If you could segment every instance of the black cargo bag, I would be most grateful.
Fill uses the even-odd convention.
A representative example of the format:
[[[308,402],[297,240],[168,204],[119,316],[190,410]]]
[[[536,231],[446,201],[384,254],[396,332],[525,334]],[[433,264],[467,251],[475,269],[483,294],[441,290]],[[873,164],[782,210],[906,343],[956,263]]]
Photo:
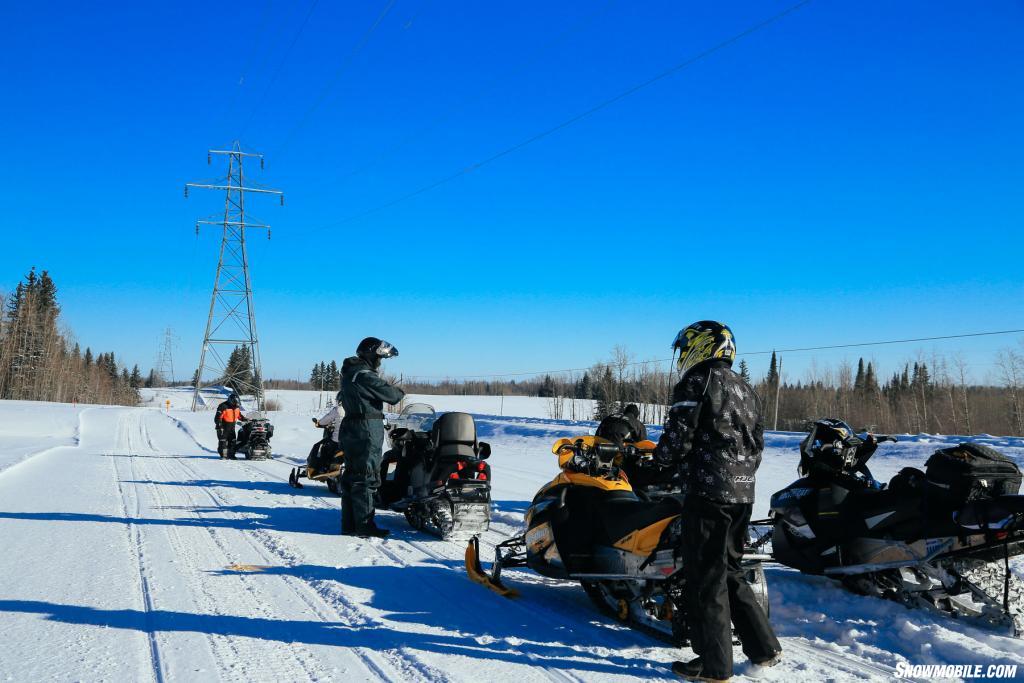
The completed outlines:
[[[952,506],[958,506],[973,500],[993,498],[1000,495],[1018,494],[1022,479],[1021,471],[1011,459],[988,446],[969,443],[963,443],[957,446],[936,451],[926,462],[926,474],[929,497],[936,501]]]

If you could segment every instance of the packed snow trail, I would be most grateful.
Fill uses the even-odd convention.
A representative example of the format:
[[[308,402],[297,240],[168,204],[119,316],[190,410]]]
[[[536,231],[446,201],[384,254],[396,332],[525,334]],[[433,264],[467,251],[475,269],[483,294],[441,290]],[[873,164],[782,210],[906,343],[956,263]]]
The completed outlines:
[[[209,413],[164,412],[151,408],[71,408],[37,402],[30,407],[60,423],[33,443],[33,424],[0,432],[0,456],[5,448],[22,462],[0,473],[0,572],[0,680],[197,680],[624,681],[670,677],[667,663],[690,655],[599,616],[578,585],[545,579],[525,570],[506,572],[523,596],[510,601],[469,582],[462,568],[464,544],[440,541],[411,530],[399,514],[381,512],[379,521],[393,532],[384,542],[339,536],[339,500],[315,483],[300,491],[287,487],[287,473],[319,435],[304,415],[275,413],[274,461],[219,461]],[[851,595],[829,581],[778,568],[768,570],[773,619],[786,653],[784,663],[765,673],[764,680],[886,680],[898,663],[1015,663],[1024,657],[1022,642],[887,602]],[[480,419],[481,436],[493,444],[495,520],[480,542],[485,559],[495,544],[519,531],[528,499],[555,470],[550,445],[554,434],[582,433],[593,425],[550,420],[490,417]],[[780,435],[768,452],[758,497],[786,484],[792,475],[791,436]],[[0,417],[26,415],[26,405],[0,401]],[[897,469],[906,459],[883,456],[882,464]],[[751,672],[737,648],[737,674]],[[912,446],[915,458],[934,446],[923,442]]]

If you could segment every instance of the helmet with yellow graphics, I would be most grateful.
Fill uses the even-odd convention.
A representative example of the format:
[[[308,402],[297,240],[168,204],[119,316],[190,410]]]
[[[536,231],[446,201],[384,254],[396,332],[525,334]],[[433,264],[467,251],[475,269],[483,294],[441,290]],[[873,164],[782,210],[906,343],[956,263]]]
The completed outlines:
[[[731,365],[736,355],[736,348],[733,333],[727,325],[714,321],[698,321],[679,331],[672,345],[677,368],[682,376],[701,363],[712,360],[723,360]]]

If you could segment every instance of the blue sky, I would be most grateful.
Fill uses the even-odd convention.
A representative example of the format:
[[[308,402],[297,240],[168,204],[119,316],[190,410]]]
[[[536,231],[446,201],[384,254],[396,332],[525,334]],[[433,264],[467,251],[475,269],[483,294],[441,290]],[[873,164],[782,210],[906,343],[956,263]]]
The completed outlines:
[[[216,261],[217,234],[192,232],[195,219],[217,211],[223,198],[209,192],[182,199],[182,183],[214,177],[205,153],[240,136],[245,147],[268,154],[259,182],[286,190],[286,206],[254,199],[252,215],[275,226],[271,242],[252,234],[250,253],[266,376],[296,377],[318,359],[343,357],[367,334],[389,338],[403,351],[391,369],[410,375],[460,375],[585,366],[623,343],[639,358],[664,358],[678,328],[711,316],[733,325],[741,351],[1024,327],[1020,255],[1022,245],[1024,6],[1019,2],[813,2],[769,27],[563,130],[450,182],[383,210],[365,212],[442,179],[599,103],[787,7],[777,2],[444,3],[428,0],[396,0],[358,54],[352,54],[388,2],[317,2],[300,34],[310,3],[260,0],[248,3],[17,4],[0,27],[2,137],[0,215],[4,244],[0,287],[9,290],[31,265],[49,269],[59,284],[66,320],[81,342],[149,368],[165,326],[179,334],[176,365],[196,364]],[[980,377],[991,370],[991,350],[1017,342],[1006,337],[937,344],[936,350],[963,352]],[[787,361],[798,376],[815,357],[820,365],[858,356],[855,351],[792,355]],[[884,370],[932,344],[871,349]]]

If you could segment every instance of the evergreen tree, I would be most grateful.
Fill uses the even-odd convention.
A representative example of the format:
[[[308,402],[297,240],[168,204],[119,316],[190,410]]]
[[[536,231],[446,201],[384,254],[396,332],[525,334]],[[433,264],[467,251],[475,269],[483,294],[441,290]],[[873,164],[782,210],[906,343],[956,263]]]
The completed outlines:
[[[745,359],[741,359],[739,366],[739,374],[748,384],[752,382],[748,365]]]
[[[865,387],[865,367],[863,358],[859,358],[853,387],[855,392],[858,394],[863,394]]]
[[[556,390],[553,379],[550,375],[545,375],[543,379],[540,387],[538,390],[538,397],[555,397]]]
[[[84,359],[84,363],[87,368],[92,366],[94,360],[93,355],[90,348],[88,346],[85,352]]]
[[[340,372],[338,367],[336,361],[332,360],[326,370],[328,379],[327,384],[327,388],[331,391],[336,391],[340,390]]]
[[[251,388],[255,384],[249,347],[242,345],[234,348],[229,357],[222,380],[223,384],[240,394],[245,390]]]
[[[771,357],[769,369],[766,381],[770,388],[774,388],[780,380],[778,369],[776,354],[773,350]]]
[[[149,388],[153,388],[159,385],[160,381],[155,369],[151,369],[144,383],[144,387]]]
[[[139,368],[137,364],[133,366],[133,368],[129,377],[129,381],[128,383],[131,388],[136,390],[141,388],[143,382]]]

